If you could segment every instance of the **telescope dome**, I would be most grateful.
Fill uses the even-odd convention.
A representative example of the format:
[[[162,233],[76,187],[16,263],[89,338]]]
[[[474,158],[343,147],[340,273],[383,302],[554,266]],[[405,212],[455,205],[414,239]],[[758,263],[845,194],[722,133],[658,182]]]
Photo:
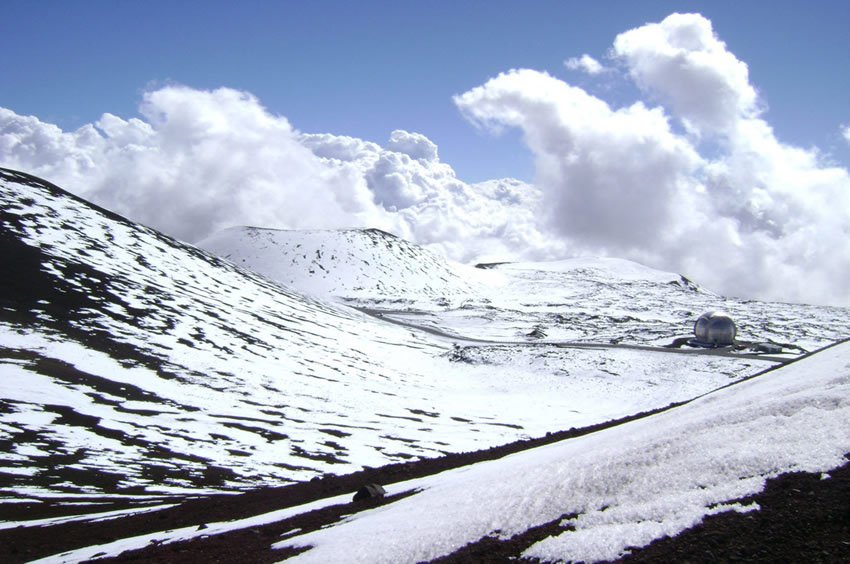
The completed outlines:
[[[733,344],[736,338],[737,330],[735,323],[728,315],[722,312],[708,312],[701,315],[697,320],[694,327],[694,332],[696,340],[702,343],[714,346],[728,346]]]

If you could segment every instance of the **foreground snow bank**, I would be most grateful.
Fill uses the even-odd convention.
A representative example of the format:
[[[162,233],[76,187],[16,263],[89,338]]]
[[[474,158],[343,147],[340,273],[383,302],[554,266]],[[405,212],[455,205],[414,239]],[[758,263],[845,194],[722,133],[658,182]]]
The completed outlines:
[[[531,546],[523,555],[548,560],[597,561],[616,557],[666,535],[674,535],[700,522],[706,515],[727,510],[758,510],[756,505],[741,506],[733,500],[761,491],[767,479],[791,471],[825,472],[846,462],[844,454],[850,451],[850,348],[847,342],[763,376],[708,395],[685,406],[658,415],[590,435],[416,481],[396,485],[389,493],[416,487],[423,491],[393,504],[352,516],[338,525],[282,541],[277,546],[314,546],[295,559],[300,562],[414,562],[442,556],[490,534],[506,539],[531,527],[563,518],[564,532]]]

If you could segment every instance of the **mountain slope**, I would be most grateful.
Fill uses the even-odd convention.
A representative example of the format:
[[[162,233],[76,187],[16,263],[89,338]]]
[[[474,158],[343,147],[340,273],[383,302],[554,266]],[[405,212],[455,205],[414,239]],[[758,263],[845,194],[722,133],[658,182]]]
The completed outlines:
[[[423,327],[462,342],[466,338],[510,343],[521,342],[629,344],[663,346],[678,338],[692,336],[693,324],[702,312],[727,310],[738,326],[740,340],[752,343],[773,343],[792,355],[824,346],[850,332],[850,311],[846,308],[750,301],[720,296],[703,288],[682,275],[653,269],[632,261],[614,258],[577,257],[558,261],[482,264],[475,268],[448,263],[423,248],[377,230],[289,231],[252,228],[231,228],[201,242],[207,250],[298,291],[361,306],[373,313],[415,327]]]
[[[374,302],[390,300],[397,303],[407,303],[462,296],[473,291],[474,285],[463,277],[463,268],[451,265],[434,253],[383,231],[372,229],[332,231],[293,231],[240,227],[235,227],[217,233],[199,243],[200,247],[306,294],[326,297],[367,298]]]
[[[55,495],[152,495],[242,489],[262,484],[280,484],[416,458],[483,448],[566,427],[592,424],[689,398],[770,366],[766,362],[622,350],[594,351],[517,346],[499,351],[504,360],[458,361],[450,340],[393,324],[342,306],[307,298],[271,281],[92,205],[32,176],[0,169],[0,250],[10,266],[0,285],[0,499]]]
[[[28,175],[2,170],[0,174],[0,251],[10,267],[0,279],[0,444],[0,488],[103,492],[175,491],[208,487],[238,488],[262,482],[283,483],[353,466],[376,465],[413,456],[433,456],[449,448],[468,448],[482,438],[461,438],[452,446],[458,426],[484,427],[483,441],[500,441],[516,429],[491,426],[492,411],[447,412],[424,419],[414,411],[434,412],[434,390],[445,393],[432,365],[447,348],[350,310],[307,299],[270,281],[96,207]]]
[[[549,525],[550,535],[528,547],[521,556],[548,561],[594,561],[614,559],[657,538],[682,532],[708,515],[729,511],[759,511],[757,504],[737,503],[740,498],[762,491],[766,480],[789,471],[826,472],[845,464],[850,443],[850,344],[843,343],[791,365],[707,395],[683,406],[605,430],[459,470],[397,484],[389,492],[412,492],[379,511],[366,511],[322,529],[304,533],[297,532],[276,544],[277,548],[306,546],[310,549],[292,559],[297,562],[415,562],[431,560],[485,538],[508,539],[541,525]],[[425,526],[419,516],[433,516]]]
[[[52,559],[73,562],[130,551],[121,561],[198,561],[213,558],[237,562],[274,561],[340,562],[505,561],[522,557],[550,561],[597,561],[618,558],[663,537],[676,535],[704,520],[721,516],[728,523],[719,536],[713,528],[698,555],[675,538],[665,540],[666,550],[649,552],[658,560],[731,559],[745,555],[761,559],[842,561],[850,552],[842,541],[842,501],[850,499],[847,462],[850,437],[845,431],[850,421],[850,345],[845,342],[797,362],[662,412],[586,432],[494,459],[482,453],[467,466],[447,470],[426,461],[382,473],[386,499],[352,503],[350,492],[358,482],[336,477],[306,485],[313,495],[299,496],[300,487],[262,491],[221,501],[212,499],[186,503],[184,508],[162,508],[159,518],[141,514],[122,519],[137,529],[136,537],[121,536],[121,527],[100,522],[89,525],[112,542],[91,542],[86,525],[51,528],[73,532],[80,547]],[[809,506],[827,508],[838,522],[818,523]],[[39,534],[18,528],[8,537],[13,543]],[[775,541],[791,550],[783,552],[763,543]],[[214,511],[197,512],[199,504]],[[419,466],[432,468],[424,477]],[[760,494],[767,484],[769,497]]]
[[[814,350],[845,337],[850,331],[850,309],[846,308],[756,301],[720,296],[678,274],[656,270],[634,262],[615,258],[578,257],[554,262],[492,264],[485,272],[493,276],[494,282],[486,300],[472,301],[451,315],[436,313],[433,323],[453,332],[469,325],[470,318],[481,317],[488,320],[484,334],[494,338],[504,339],[526,334],[538,327],[546,333],[546,340],[667,345],[676,337],[693,336],[694,321],[704,312],[720,310],[728,312],[738,326],[739,339],[745,342],[770,342],[782,345],[789,352],[797,354],[803,350]]]

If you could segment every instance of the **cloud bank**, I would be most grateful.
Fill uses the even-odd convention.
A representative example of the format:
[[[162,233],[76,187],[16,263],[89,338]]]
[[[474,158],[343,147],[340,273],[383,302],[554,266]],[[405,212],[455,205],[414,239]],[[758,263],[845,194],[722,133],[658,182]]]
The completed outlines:
[[[616,36],[608,56],[617,67],[604,67],[588,54],[565,63],[590,75],[620,71],[640,88],[645,100],[619,108],[546,72],[524,69],[507,72],[453,98],[464,117],[486,129],[518,128],[536,161],[535,185],[504,179],[475,184],[463,183],[449,164],[440,161],[437,145],[420,133],[394,130],[384,145],[345,136],[299,132],[284,117],[270,113],[252,94],[226,88],[205,91],[171,85],[145,93],[136,118],[127,120],[110,114],[73,132],[0,107],[0,165],[35,173],[103,206],[192,243],[226,227],[246,224],[282,228],[380,227],[464,261],[556,259],[580,253],[627,257],[657,267],[681,272],[722,293],[759,298],[850,305],[850,179],[847,170],[824,164],[816,151],[790,146],[775,138],[746,65],[729,52],[706,18],[695,14],[675,14]]]
[[[543,195],[546,226],[563,240],[577,242],[584,252],[624,256],[655,266],[683,272],[724,293],[780,300],[850,305],[850,292],[844,282],[850,275],[850,181],[847,170],[822,164],[817,152],[790,146],[779,141],[762,115],[756,88],[749,83],[747,66],[726,49],[707,19],[697,14],[673,14],[661,22],[626,31],[615,39],[611,54],[655,106],[640,103],[612,110],[604,101],[543,72],[523,69],[506,73],[454,98],[463,115],[478,126],[497,130],[506,126],[519,128],[536,160],[536,185]]]
[[[452,167],[439,161],[437,146],[422,134],[393,130],[385,147],[351,137],[297,132],[283,116],[272,115],[250,94],[226,88],[206,92],[182,86],[170,86],[146,93],[139,111],[142,118],[126,120],[107,113],[99,121],[68,133],[55,126],[0,107],[0,166],[23,170],[44,177],[95,203],[181,239],[194,243],[221,229],[239,224],[298,229],[378,227],[440,250],[457,261],[498,260],[521,255],[541,259],[563,255],[563,245],[541,234],[535,224],[540,191],[519,181],[497,180],[472,186],[458,179]]]
[[[140,108],[141,119],[125,120],[107,113],[100,120],[69,133],[31,117],[18,116],[7,110],[0,110],[0,163],[45,177],[98,204],[184,240],[193,241],[223,227],[239,223],[287,225],[293,227],[329,227],[344,223],[361,224],[379,220],[371,206],[371,197],[365,186],[338,170],[328,168],[298,141],[298,135],[285,118],[270,115],[252,95],[228,89],[205,92],[182,87],[170,87],[146,93]]]

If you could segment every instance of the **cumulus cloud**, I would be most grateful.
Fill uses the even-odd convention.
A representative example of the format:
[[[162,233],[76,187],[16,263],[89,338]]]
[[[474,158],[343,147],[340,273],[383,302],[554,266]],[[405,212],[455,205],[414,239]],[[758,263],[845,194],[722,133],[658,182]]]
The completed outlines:
[[[537,217],[540,213],[541,193],[534,187],[516,180],[504,179],[470,185],[457,178],[455,171],[447,164],[439,161],[434,144],[424,136],[399,130],[393,132],[386,148],[354,138],[326,134],[302,134],[301,141],[330,166],[348,170],[351,174],[363,178],[377,206],[388,212],[389,229],[400,236],[441,250],[448,256],[461,262],[499,260],[523,256],[537,259],[554,258],[564,254],[563,243],[545,235],[539,229]],[[429,149],[423,154],[422,147]]]
[[[536,161],[536,185],[541,191],[548,228],[559,234],[568,247],[635,259],[653,266],[683,272],[724,293],[781,300],[850,304],[850,294],[844,281],[850,276],[850,182],[847,170],[823,164],[817,152],[783,144],[762,117],[756,89],[749,82],[747,66],[726,49],[706,18],[692,14],[674,14],[664,20],[621,33],[611,49],[640,89],[661,106],[649,107],[642,103],[616,109],[584,91],[539,71],[522,70],[505,73],[455,98],[456,104],[469,121],[489,129],[519,127]],[[698,151],[703,141],[710,140],[711,153],[703,156]],[[687,134],[678,134],[672,124],[677,119]]]
[[[842,125],[840,129],[841,133],[841,134],[845,140],[849,143],[850,143],[850,125]]]
[[[588,54],[584,54],[580,57],[573,57],[566,60],[564,64],[568,69],[581,71],[591,75],[598,75],[608,70],[602,64]]]
[[[681,272],[722,293],[770,299],[850,305],[850,177],[847,170],[823,163],[817,151],[791,146],[778,139],[763,115],[763,107],[745,64],[728,51],[708,20],[696,14],[677,14],[617,35],[611,52],[648,100],[620,108],[544,72],[526,69],[507,72],[453,98],[462,115],[486,129],[518,128],[535,159],[535,185],[504,179],[468,185],[440,158],[436,144],[420,133],[394,130],[384,145],[350,137],[296,131],[285,117],[269,113],[252,94],[224,88],[207,92],[174,85],[145,93],[137,118],[127,119],[109,114],[72,132],[0,107],[0,165],[35,173],[103,206],[185,240],[196,241],[223,227],[245,224],[284,228],[378,227],[439,250],[459,261],[554,259],[573,254],[601,254],[634,259],[659,268]],[[590,57],[569,63],[590,72]],[[842,135],[850,141],[850,128],[842,126]]]
[[[419,159],[429,161],[438,161],[438,155],[437,146],[424,135],[417,133],[412,133],[401,130],[395,130],[391,134],[387,148],[390,150],[405,154],[415,159]]]
[[[502,180],[473,186],[460,181],[450,166],[439,161],[437,146],[423,134],[394,130],[385,146],[350,137],[297,132],[283,116],[272,115],[250,94],[225,88],[207,92],[180,86],[171,86],[145,93],[140,109],[141,117],[127,120],[110,114],[73,132],[65,132],[56,126],[0,108],[0,165],[40,175],[98,204],[187,241],[197,241],[224,227],[246,224],[281,228],[308,228],[379,227],[443,251],[454,260],[503,259],[526,254],[540,258],[563,252],[537,230],[535,216],[539,191],[523,183]]]
[[[224,88],[208,92],[173,86],[146,93],[140,109],[143,119],[125,120],[107,113],[95,123],[68,133],[32,117],[21,117],[6,109],[0,113],[0,160],[5,166],[25,170],[49,179],[94,202],[184,240],[193,241],[233,224],[254,224],[297,228],[363,225],[381,222],[380,210],[375,207],[364,181],[328,167],[298,140],[298,135],[285,118],[269,114],[252,95]]]
[[[588,250],[617,252],[650,245],[661,238],[674,236],[682,201],[687,200],[687,191],[692,188],[691,176],[701,161],[690,145],[672,133],[666,117],[660,109],[649,109],[640,103],[615,111],[602,101],[545,73],[529,70],[508,72],[456,98],[455,102],[468,118],[487,127],[494,123],[522,128],[526,142],[536,157],[537,185],[546,194],[549,225],[560,234],[580,243]]]
[[[719,286],[747,295],[759,295],[785,300],[850,304],[850,294],[842,282],[850,273],[850,177],[846,169],[824,165],[815,151],[798,148],[780,142],[768,124],[762,119],[741,119],[725,139],[726,153],[713,160],[705,167],[703,179],[711,214],[703,232],[713,240],[711,253],[715,261],[725,266],[714,275]],[[699,264],[699,254],[683,259],[683,264],[697,272],[709,266]],[[714,231],[722,228],[724,233],[714,235]]]
[[[622,33],[616,37],[613,47],[614,56],[625,62],[636,84],[654,96],[696,132],[728,130],[738,119],[755,115],[758,111],[756,90],[749,82],[747,65],[726,49],[726,45],[717,37],[709,20],[698,14],[672,14],[659,23],[653,23]]]

